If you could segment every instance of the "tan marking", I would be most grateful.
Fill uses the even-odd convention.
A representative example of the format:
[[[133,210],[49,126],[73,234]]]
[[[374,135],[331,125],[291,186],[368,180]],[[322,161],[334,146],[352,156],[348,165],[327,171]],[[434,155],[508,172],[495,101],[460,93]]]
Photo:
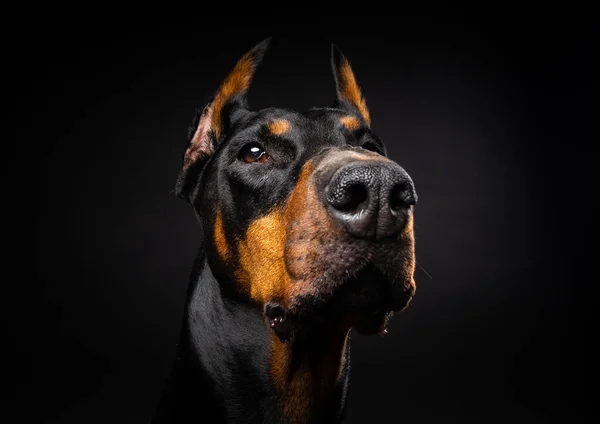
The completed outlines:
[[[282,119],[276,119],[269,123],[269,130],[272,134],[277,136],[285,133],[289,130],[290,126],[290,125],[289,121]]]
[[[304,242],[296,243],[294,239],[298,233],[309,234],[325,233],[328,220],[324,208],[315,206],[320,204],[313,192],[312,186],[308,182],[314,168],[309,162],[302,170],[295,188],[285,206],[275,210],[251,223],[244,238],[238,242],[239,262],[237,279],[241,284],[243,290],[249,294],[252,299],[260,303],[275,299],[286,301],[297,292],[293,289],[307,285],[314,275],[308,267],[313,256],[318,254],[318,238],[306,238]],[[285,257],[293,259],[286,264]],[[305,260],[295,260],[304,256]]]
[[[348,130],[353,131],[359,128],[360,124],[359,120],[355,117],[347,115],[340,118],[340,121]]]
[[[283,412],[287,419],[289,424],[298,424],[306,421],[306,415],[312,405],[310,393],[310,382],[308,364],[303,362],[292,378],[289,374],[289,367],[291,363],[292,353],[292,349],[289,343],[285,344],[280,342],[276,335],[272,333],[271,342],[271,376],[274,383],[278,390],[282,394],[283,408]]]
[[[255,221],[249,226],[245,238],[238,243],[239,256],[238,279],[249,296],[257,302],[263,303],[270,299],[284,296],[286,279],[285,274],[285,267],[283,257],[283,248],[285,241],[285,222],[279,209]]]
[[[318,196],[317,190],[311,180],[315,166],[309,161],[303,168],[296,184],[285,205],[252,222],[245,235],[237,244],[239,263],[235,276],[241,287],[255,302],[262,303],[275,299],[283,302],[287,308],[294,307],[294,300],[310,294],[315,294],[323,289],[316,282],[329,267],[322,257],[326,257],[331,250],[336,248],[340,240],[338,235],[342,230],[336,221],[331,220]],[[400,235],[401,241],[406,248],[402,249],[400,261],[404,270],[403,278],[414,271],[414,245],[411,214],[406,228]],[[355,152],[346,152],[347,160],[390,161],[381,155]]]
[[[287,287],[287,299],[293,299],[299,296],[317,292],[319,288],[313,283],[321,274],[324,268],[323,262],[320,258],[320,254],[323,250],[323,246],[335,238],[334,231],[338,229],[335,223],[331,221],[310,179],[314,171],[314,166],[310,163],[303,168],[295,188],[288,201],[285,212],[289,223],[288,240],[285,253],[286,259],[286,270],[291,278],[291,283]]]
[[[322,403],[341,376],[343,360],[349,329],[337,328],[326,330],[326,335],[320,335],[328,342],[313,346],[309,349],[295,346],[289,343],[281,343],[273,333],[271,348],[271,375],[276,386],[283,395],[283,410],[289,424],[299,424],[307,422],[309,414]],[[294,370],[289,369],[292,363],[299,364],[298,368]]]
[[[347,58],[343,57],[338,69],[339,85],[340,95],[356,106],[368,126],[370,126],[371,120],[369,111],[366,105],[366,102],[356,81],[353,71]]]
[[[327,335],[322,339],[330,341],[319,346],[315,351],[309,352],[302,346],[281,343],[276,337],[272,338],[271,374],[278,391],[282,394],[284,413],[290,424],[299,424],[305,422],[311,410],[319,405],[332,388],[340,375],[343,353],[349,329],[340,324],[341,328],[327,329]],[[285,268],[286,284],[284,288],[286,301],[300,295],[319,290],[312,283],[323,267],[317,257],[332,227],[328,215],[318,199],[316,190],[311,180],[315,166],[310,162],[304,166],[293,191],[283,211],[283,216],[288,224],[287,242],[284,254],[288,259]],[[289,370],[292,362],[300,364],[297,370]]]
[[[214,238],[217,251],[221,258],[225,260],[229,257],[229,247],[225,236],[224,227],[223,229],[222,211],[219,206],[217,213],[215,221],[214,232]]]
[[[224,81],[217,92],[212,103],[213,112],[212,117],[212,128],[217,139],[221,134],[221,116],[222,110],[226,103],[233,95],[245,93],[248,89],[254,75],[255,67],[255,59],[254,61],[255,48],[247,53],[238,61],[233,70]]]
[[[308,162],[302,169],[295,187],[285,204],[253,222],[249,227],[244,237],[237,242],[239,261],[236,277],[242,290],[252,299],[260,304],[276,299],[289,308],[297,297],[324,290],[314,283],[329,267],[320,256],[327,256],[328,249],[336,249],[340,240],[339,229],[336,222],[331,220],[320,200],[312,178],[315,168],[313,162]],[[271,334],[270,376],[280,396],[284,413],[290,424],[304,424],[314,409],[319,407],[341,376],[344,354],[350,323],[344,318],[336,321],[337,327],[324,329],[320,339],[328,341],[314,344],[309,349],[298,340],[288,343],[281,343],[275,334]],[[406,247],[390,258],[399,267],[399,275],[414,291],[414,250],[413,219],[411,214],[405,230],[399,234],[399,243],[405,243]],[[380,155],[358,152],[346,152],[346,160],[367,160],[390,161]]]
[[[311,183],[314,166],[309,162],[304,167],[286,204],[253,222],[249,227],[243,240],[238,242],[240,264],[237,277],[243,290],[255,301],[261,303],[277,298],[287,306],[288,300],[299,294],[304,294],[319,289],[310,284],[320,270],[312,267],[316,264],[323,266],[316,259],[329,225],[327,214],[316,197],[316,191]],[[281,343],[276,335],[272,333],[271,358],[271,377],[281,396],[284,412],[290,424],[301,424],[316,402],[321,402],[339,378],[345,342],[350,328],[333,330],[324,340],[331,341],[321,345],[307,357],[303,347],[295,348],[294,343]],[[289,367],[293,358],[300,366],[292,372]],[[285,257],[297,259],[286,264]]]

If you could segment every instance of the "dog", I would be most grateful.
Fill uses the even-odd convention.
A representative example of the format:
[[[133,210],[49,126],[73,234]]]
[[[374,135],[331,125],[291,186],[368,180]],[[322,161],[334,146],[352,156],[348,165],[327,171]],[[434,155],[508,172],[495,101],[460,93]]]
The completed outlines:
[[[202,240],[191,275],[176,360],[153,416],[152,424],[193,422],[228,423],[340,423],[345,419],[350,370],[350,329],[366,335],[385,334],[390,316],[407,308],[415,292],[415,249],[413,223],[417,195],[410,175],[398,164],[387,157],[385,145],[372,130],[370,114],[348,59],[332,44],[332,64],[336,93],[332,107],[314,108],[302,113],[286,109],[270,108],[255,111],[250,109],[245,98],[256,70],[270,44],[270,37],[247,52],[236,64],[204,109],[198,111],[191,127],[175,189],[176,195],[190,203],[200,223]]]

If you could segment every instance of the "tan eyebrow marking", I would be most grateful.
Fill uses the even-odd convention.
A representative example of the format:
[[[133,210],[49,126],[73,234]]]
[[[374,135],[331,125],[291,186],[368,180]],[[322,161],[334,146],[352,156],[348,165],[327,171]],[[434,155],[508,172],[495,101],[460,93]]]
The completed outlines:
[[[352,131],[356,130],[360,125],[359,121],[356,117],[347,115],[340,118],[340,122],[348,129]]]
[[[290,126],[290,122],[284,119],[276,119],[272,121],[271,121],[268,126],[270,132],[274,135],[281,135],[285,133],[289,130]]]

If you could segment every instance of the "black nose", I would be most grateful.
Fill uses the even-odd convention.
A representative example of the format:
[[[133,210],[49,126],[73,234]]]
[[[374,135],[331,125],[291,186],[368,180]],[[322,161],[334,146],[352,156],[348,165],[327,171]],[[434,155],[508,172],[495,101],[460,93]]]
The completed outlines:
[[[417,197],[413,182],[408,173],[394,162],[368,161],[360,160],[343,166],[336,171],[325,188],[325,200],[331,207],[331,211],[334,218],[341,222],[348,232],[357,237],[379,239],[395,235],[405,227],[410,211],[410,206],[415,205],[417,201]]]

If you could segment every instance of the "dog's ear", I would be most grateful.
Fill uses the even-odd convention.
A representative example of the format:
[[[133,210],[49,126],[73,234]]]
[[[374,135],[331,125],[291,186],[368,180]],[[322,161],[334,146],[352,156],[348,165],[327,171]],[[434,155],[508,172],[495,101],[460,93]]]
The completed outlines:
[[[369,127],[371,123],[370,115],[367,107],[366,102],[356,81],[354,73],[347,58],[341,52],[336,46],[332,44],[331,59],[335,81],[337,97],[334,106],[360,118]]]
[[[196,182],[204,161],[214,153],[216,147],[234,120],[237,114],[247,109],[246,95],[249,88],[256,69],[262,60],[271,40],[268,38],[259,43],[239,60],[232,71],[223,82],[208,105],[201,112],[197,114],[189,133],[189,141],[184,155],[182,167],[176,182],[175,192],[177,196],[189,200],[189,194]]]

